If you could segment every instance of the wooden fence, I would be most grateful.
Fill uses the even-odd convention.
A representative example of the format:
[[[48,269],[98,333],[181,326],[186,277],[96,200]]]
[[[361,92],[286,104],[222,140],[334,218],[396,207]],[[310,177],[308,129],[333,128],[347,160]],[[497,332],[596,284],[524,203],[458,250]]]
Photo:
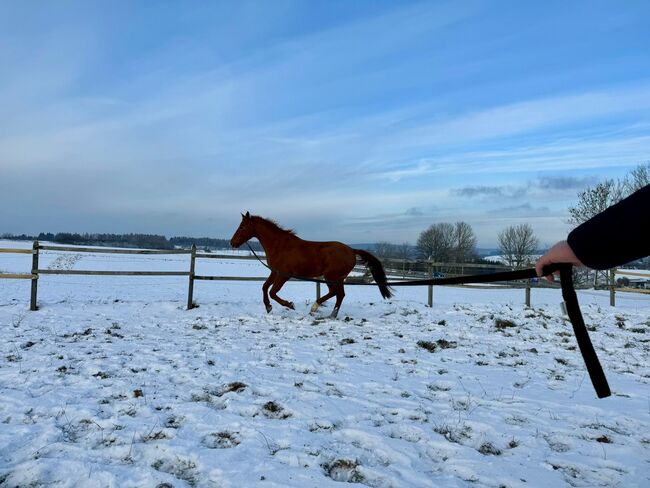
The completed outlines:
[[[163,250],[95,248],[90,247],[41,245],[35,240],[32,249],[0,249],[0,253],[27,254],[32,254],[32,266],[31,273],[20,274],[12,273],[0,273],[0,279],[27,279],[31,280],[30,310],[34,311],[38,309],[37,303],[38,283],[40,275],[81,275],[104,276],[183,276],[188,277],[187,309],[194,308],[193,293],[195,280],[253,281],[265,281],[267,277],[208,276],[195,275],[195,262],[197,258],[246,259],[256,259],[251,256],[239,256],[217,255],[205,253],[198,253],[194,244],[190,250]],[[39,269],[39,251],[114,254],[162,255],[177,254],[190,255],[189,271],[126,271],[104,270],[83,270]]]
[[[31,273],[20,274],[12,273],[0,274],[0,279],[27,279],[31,280],[30,310],[37,310],[38,279],[42,275],[83,275],[106,276],[183,276],[188,278],[187,310],[195,306],[193,299],[194,285],[194,280],[217,281],[265,281],[268,277],[214,276],[195,274],[196,259],[255,260],[253,256],[228,255],[197,252],[195,244],[190,250],[161,250],[97,248],[91,247],[41,245],[35,240],[31,249],[0,249],[0,253],[32,254],[32,264]],[[188,271],[119,271],[39,269],[39,251],[114,254],[128,254],[151,255],[178,254],[190,256]],[[391,266],[390,270],[404,279],[425,278],[435,275],[436,270],[445,269],[447,276],[468,273],[476,273],[478,268],[486,268],[485,265],[430,263],[425,263],[427,271],[418,273],[406,272],[403,265],[396,268]],[[525,290],[525,304],[530,307],[531,301],[531,281],[527,279],[523,286]],[[433,286],[427,285],[428,306],[433,306]],[[321,297],[321,290],[320,283],[316,283],[316,298]],[[359,281],[353,278],[349,282]],[[614,305],[612,297],[611,304]]]

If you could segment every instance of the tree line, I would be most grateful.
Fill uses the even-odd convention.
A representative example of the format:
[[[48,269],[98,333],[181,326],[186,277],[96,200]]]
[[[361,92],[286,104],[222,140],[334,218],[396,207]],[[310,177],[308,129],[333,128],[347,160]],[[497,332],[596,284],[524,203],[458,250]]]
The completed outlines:
[[[195,244],[204,250],[217,249],[230,249],[230,242],[226,239],[203,237],[198,238],[182,236],[168,238],[164,235],[131,233],[127,234],[97,233],[49,233],[35,235],[3,233],[0,238],[11,240],[22,240],[50,242],[68,245],[86,245],[154,249],[169,250],[177,248],[188,248]],[[251,240],[251,246],[257,251],[261,250],[259,243]]]
[[[92,233],[69,233],[65,232],[57,233],[42,233],[35,236],[26,234],[16,235],[6,233],[2,235],[2,239],[21,240],[35,240],[70,245],[83,245],[104,246],[141,248],[162,249],[173,249],[174,245],[164,235],[130,233],[126,234]]]

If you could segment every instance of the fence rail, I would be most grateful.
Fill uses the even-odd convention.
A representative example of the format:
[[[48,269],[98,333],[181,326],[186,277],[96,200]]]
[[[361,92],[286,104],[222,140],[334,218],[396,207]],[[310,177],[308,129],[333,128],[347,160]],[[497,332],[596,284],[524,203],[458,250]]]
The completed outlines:
[[[54,270],[48,269],[39,269],[37,274],[50,275],[86,275],[109,276],[189,276],[191,273],[184,271],[113,271],[91,270],[62,270],[58,269]]]
[[[34,254],[35,251],[32,249],[16,249],[0,248],[0,253],[24,254]]]
[[[79,252],[108,254],[112,253],[117,254],[189,254],[192,252],[188,250],[162,250],[140,249],[125,249],[105,248],[87,247],[65,246],[55,246],[39,245],[37,249],[47,251],[62,251]]]
[[[635,276],[649,278],[650,280],[650,273],[644,273],[628,271],[624,269],[619,269],[615,270],[615,274],[617,274],[627,276]]]
[[[37,279],[37,275],[31,274],[20,274],[2,273],[4,274],[0,274],[0,279]]]
[[[247,256],[226,254],[198,253],[195,245],[189,250],[124,249],[70,246],[41,245],[35,240],[31,249],[0,249],[0,253],[32,254],[32,266],[31,273],[0,273],[0,279],[22,279],[31,280],[31,289],[30,310],[37,310],[38,279],[42,275],[75,275],[98,276],[181,276],[188,277],[188,287],[187,308],[191,310],[195,305],[193,299],[194,281],[241,281],[245,282],[260,281],[266,281],[268,277],[217,276],[201,275],[195,274],[195,263],[197,259],[255,260],[255,256]],[[168,254],[189,255],[189,271],[147,271],[127,270],[123,271],[105,270],[83,270],[39,269],[39,255],[40,251],[87,253],[120,254],[161,255]],[[462,272],[466,269],[471,272],[481,268],[494,268],[494,266],[466,264],[426,263],[427,272],[415,272],[404,268],[405,263],[401,263],[402,269],[391,268],[387,267],[387,271],[408,278],[420,277],[425,278],[433,276],[436,269],[445,268],[449,270],[455,269]],[[530,298],[531,284],[529,279],[522,285],[525,289],[525,304],[530,307]],[[427,292],[429,306],[433,305],[433,286],[429,284]],[[320,297],[320,283],[316,283],[316,298]],[[352,277],[347,283],[359,282],[360,277]],[[457,273],[447,273],[448,276],[453,276]],[[392,260],[387,260],[390,266]]]

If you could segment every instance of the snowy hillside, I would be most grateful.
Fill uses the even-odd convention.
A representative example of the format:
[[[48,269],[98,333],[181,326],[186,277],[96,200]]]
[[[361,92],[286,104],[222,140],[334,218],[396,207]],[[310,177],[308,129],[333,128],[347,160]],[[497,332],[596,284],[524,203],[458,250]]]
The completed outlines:
[[[29,312],[29,281],[0,280],[0,486],[177,487],[339,487],[343,481],[371,487],[475,487],[650,486],[650,296],[618,293],[616,309],[609,307],[608,292],[578,292],[585,320],[613,391],[612,398],[597,400],[586,372],[569,323],[560,311],[560,290],[532,290],[533,308],[525,308],[523,290],[436,287],[433,309],[426,307],[426,288],[399,288],[394,299],[383,301],[376,287],[348,287],[338,320],[328,319],[331,303],[314,317],[308,313],[316,292],[313,284],[288,283],[279,294],[297,304],[294,312],[275,304],[271,314],[264,313],[259,282],[196,282],[194,296],[199,308],[186,311],[187,278],[44,276],[39,281],[39,312]],[[188,256],[135,256],[43,252],[40,266],[56,269],[188,270]],[[200,260],[197,265],[198,274],[265,276],[268,272],[256,261]],[[0,272],[28,272],[30,255],[0,255]],[[29,247],[29,243],[0,242],[0,247]]]

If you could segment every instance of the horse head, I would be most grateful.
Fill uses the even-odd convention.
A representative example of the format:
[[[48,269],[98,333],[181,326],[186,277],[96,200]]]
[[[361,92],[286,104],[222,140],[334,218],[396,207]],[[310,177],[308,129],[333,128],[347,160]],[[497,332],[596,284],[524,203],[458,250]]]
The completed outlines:
[[[237,248],[250,239],[255,236],[255,231],[249,211],[245,213],[247,214],[242,214],[242,220],[239,226],[231,238],[230,243],[232,247]]]

